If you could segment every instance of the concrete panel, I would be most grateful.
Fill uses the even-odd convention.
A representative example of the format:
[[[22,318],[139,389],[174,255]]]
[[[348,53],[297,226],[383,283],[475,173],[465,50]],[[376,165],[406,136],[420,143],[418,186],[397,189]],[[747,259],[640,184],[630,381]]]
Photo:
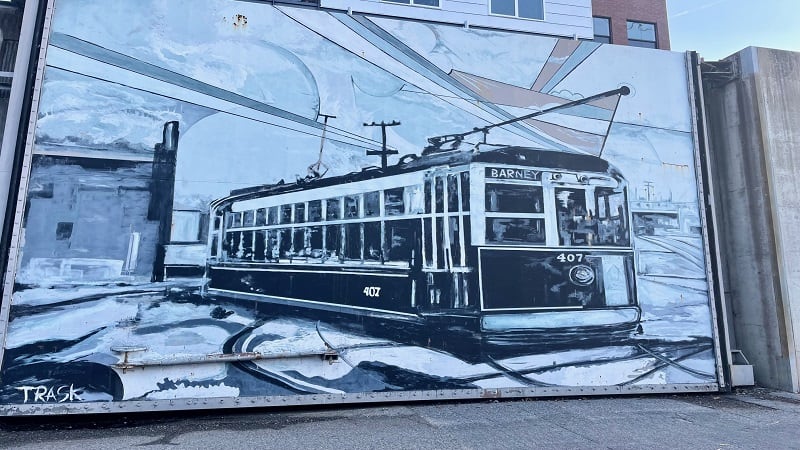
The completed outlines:
[[[732,82],[706,90],[716,171],[719,182],[719,205],[722,222],[722,246],[725,254],[729,295],[733,309],[734,348],[741,348],[754,365],[758,384],[797,392],[800,385],[798,381],[796,336],[800,335],[800,272],[796,267],[800,257],[800,244],[796,240],[800,207],[800,193],[796,181],[800,160],[796,150],[800,147],[800,66],[800,54],[761,48],[748,48],[730,58],[738,69],[738,76]]]

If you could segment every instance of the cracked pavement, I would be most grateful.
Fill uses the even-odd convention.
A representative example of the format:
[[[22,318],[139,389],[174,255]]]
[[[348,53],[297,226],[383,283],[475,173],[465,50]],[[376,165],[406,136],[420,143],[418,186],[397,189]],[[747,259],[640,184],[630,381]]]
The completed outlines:
[[[199,448],[210,449],[253,448],[309,449],[343,448],[356,449],[387,448],[586,448],[681,448],[704,449],[769,448],[800,448],[800,395],[761,389],[740,389],[731,393],[628,397],[598,397],[434,403],[378,404],[369,406],[262,409],[243,409],[232,411],[172,412],[158,414],[7,418],[0,423],[0,447],[21,449],[78,448],[84,450],[143,446],[152,449]]]

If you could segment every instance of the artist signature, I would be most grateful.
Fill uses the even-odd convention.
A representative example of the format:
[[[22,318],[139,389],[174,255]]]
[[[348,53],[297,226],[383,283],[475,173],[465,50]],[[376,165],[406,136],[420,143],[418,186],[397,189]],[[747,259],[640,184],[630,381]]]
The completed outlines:
[[[23,403],[28,403],[29,401],[47,403],[49,402],[58,403],[77,401],[83,401],[79,394],[83,390],[72,385],[50,386],[25,386],[17,387],[16,389],[23,392],[24,396]]]

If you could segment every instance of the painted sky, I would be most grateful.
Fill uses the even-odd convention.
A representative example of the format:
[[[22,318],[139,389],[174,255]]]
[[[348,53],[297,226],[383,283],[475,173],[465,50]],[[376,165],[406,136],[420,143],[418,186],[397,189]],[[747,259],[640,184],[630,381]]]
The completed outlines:
[[[672,49],[677,51],[694,50],[707,60],[717,60],[722,59],[748,46],[757,46],[796,51],[800,50],[800,3],[796,0],[766,0],[759,2],[744,0],[667,0],[671,43]]]
[[[126,147],[144,154],[159,141],[163,121],[178,120],[182,128],[176,180],[176,207],[203,209],[209,200],[226,195],[231,189],[305,176],[307,166],[319,158],[319,113],[336,115],[328,132],[324,160],[334,174],[347,173],[377,162],[365,157],[364,150],[380,148],[380,129],[363,123],[397,120],[403,125],[388,130],[388,143],[402,154],[420,152],[430,136],[459,132],[532,112],[478,100],[470,90],[449,78],[452,71],[484,77],[522,89],[530,89],[557,41],[553,38],[515,33],[502,33],[376,17],[367,25],[346,14],[227,0],[119,0],[111,11],[103,0],[59,0],[54,22],[37,134],[39,147],[75,144],[89,148]],[[681,202],[696,199],[691,169],[691,128],[683,54],[585,43],[592,50],[551,87],[553,94],[576,99],[628,85],[632,93],[620,102],[603,156],[622,169],[633,186],[660,179],[659,188]],[[568,150],[555,141],[517,125],[492,130],[490,142]]]

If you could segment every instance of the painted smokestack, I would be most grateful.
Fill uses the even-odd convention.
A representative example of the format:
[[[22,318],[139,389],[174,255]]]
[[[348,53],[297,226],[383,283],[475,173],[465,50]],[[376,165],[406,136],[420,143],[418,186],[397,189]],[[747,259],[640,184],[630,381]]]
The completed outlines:
[[[170,242],[171,236],[173,202],[179,129],[179,124],[176,120],[164,124],[162,142],[155,145],[155,149],[150,187],[150,201],[148,209],[148,220],[159,221],[158,234],[158,239],[152,277],[152,281],[157,282],[164,281],[165,272],[164,267],[165,261],[166,245]]]

